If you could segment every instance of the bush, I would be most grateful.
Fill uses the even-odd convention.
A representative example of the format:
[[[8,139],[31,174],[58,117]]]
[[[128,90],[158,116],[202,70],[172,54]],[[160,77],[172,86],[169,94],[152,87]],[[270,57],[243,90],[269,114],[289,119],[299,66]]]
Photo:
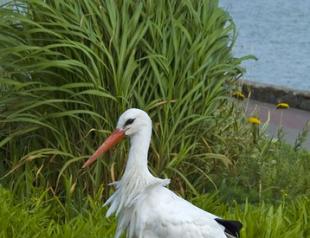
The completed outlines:
[[[234,115],[235,107],[227,96],[231,93],[235,80],[241,76],[240,59],[234,58],[231,53],[236,34],[235,27],[229,15],[219,7],[216,0],[200,1],[178,0],[140,1],[128,0],[118,1],[110,0],[90,1],[60,0],[50,1],[30,0],[26,1],[15,1],[18,7],[1,7],[0,25],[2,34],[0,41],[1,66],[0,139],[1,173],[6,175],[5,184],[21,195],[29,196],[36,187],[43,187],[55,194],[60,194],[63,201],[69,204],[72,197],[82,200],[84,192],[96,193],[103,181],[105,185],[104,196],[109,194],[108,183],[121,175],[127,154],[124,145],[108,157],[112,159],[99,161],[91,173],[80,170],[82,162],[114,127],[120,113],[130,107],[138,107],[147,111],[153,119],[154,133],[150,156],[150,162],[153,173],[162,177],[173,177],[173,186],[178,192],[196,195],[213,186],[207,172],[210,168],[218,173],[226,165],[234,164],[238,157],[226,150],[228,145],[235,152],[241,149],[240,141],[232,141],[225,131],[237,131]],[[247,136],[244,129],[238,134]]]

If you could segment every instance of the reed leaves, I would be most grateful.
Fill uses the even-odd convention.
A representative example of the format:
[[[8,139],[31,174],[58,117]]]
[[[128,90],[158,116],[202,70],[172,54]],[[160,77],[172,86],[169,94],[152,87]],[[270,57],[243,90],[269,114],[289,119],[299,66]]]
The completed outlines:
[[[97,131],[111,131],[115,125],[118,115],[128,107],[137,107],[147,110],[154,122],[154,138],[151,148],[150,159],[153,172],[160,176],[180,177],[182,186],[192,187],[185,171],[189,161],[201,160],[207,153],[201,145],[203,138],[208,139],[212,133],[209,126],[216,123],[217,119],[213,116],[223,105],[229,92],[229,85],[241,74],[240,61],[230,54],[235,38],[235,27],[229,15],[217,6],[217,1],[173,1],[161,0],[156,2],[127,0],[121,1],[72,1],[45,1],[33,0],[29,1],[15,1],[1,8],[0,67],[1,74],[0,127],[1,162],[7,178],[11,176],[24,177],[26,168],[33,183],[44,187],[53,186],[60,194],[66,188],[59,176],[66,178],[73,176],[77,181],[77,191],[98,189],[100,179],[106,184],[111,180],[109,173],[112,158],[118,158],[115,172],[116,178],[121,175],[126,154],[124,146],[107,161],[94,168],[97,172],[96,187],[89,173],[80,174],[81,158],[87,157],[107,134]],[[221,155],[216,156],[221,159],[225,158],[225,163],[230,164],[229,159]],[[42,175],[40,182],[35,175],[39,170]],[[197,174],[205,174],[197,169]],[[22,181],[19,187],[23,191]]]

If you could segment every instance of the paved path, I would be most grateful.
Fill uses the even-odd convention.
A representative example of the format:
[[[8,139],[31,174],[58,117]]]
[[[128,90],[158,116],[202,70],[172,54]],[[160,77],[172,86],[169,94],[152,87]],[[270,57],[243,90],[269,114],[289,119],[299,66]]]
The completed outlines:
[[[250,100],[245,103],[246,107],[246,111],[248,115],[259,115],[260,118],[263,124],[264,123],[269,121],[269,125],[267,133],[272,136],[276,137],[278,130],[282,127],[285,134],[284,139],[289,143],[294,145],[295,141],[299,134],[306,125],[309,120],[310,122],[310,112],[297,109],[293,108],[285,109],[276,109],[275,105],[256,101]],[[303,148],[310,150],[310,132],[306,141],[303,145]]]

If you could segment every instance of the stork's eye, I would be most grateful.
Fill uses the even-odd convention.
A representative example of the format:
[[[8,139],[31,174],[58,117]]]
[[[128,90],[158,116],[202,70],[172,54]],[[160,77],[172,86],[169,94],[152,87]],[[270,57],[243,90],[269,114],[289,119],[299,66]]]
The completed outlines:
[[[129,119],[125,122],[124,127],[125,127],[133,123],[135,119]]]

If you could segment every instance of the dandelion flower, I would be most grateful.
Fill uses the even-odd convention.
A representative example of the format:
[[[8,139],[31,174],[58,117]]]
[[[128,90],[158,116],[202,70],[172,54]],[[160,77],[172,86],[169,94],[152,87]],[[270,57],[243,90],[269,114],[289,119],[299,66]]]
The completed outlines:
[[[278,103],[276,106],[277,109],[288,109],[289,108],[289,104],[285,103]]]
[[[245,99],[245,95],[240,91],[236,91],[238,92],[235,92],[231,95],[234,97],[240,100],[244,100]]]
[[[249,117],[248,120],[249,123],[256,125],[260,125],[261,123],[260,119],[257,117],[256,117],[252,116],[254,117]]]

